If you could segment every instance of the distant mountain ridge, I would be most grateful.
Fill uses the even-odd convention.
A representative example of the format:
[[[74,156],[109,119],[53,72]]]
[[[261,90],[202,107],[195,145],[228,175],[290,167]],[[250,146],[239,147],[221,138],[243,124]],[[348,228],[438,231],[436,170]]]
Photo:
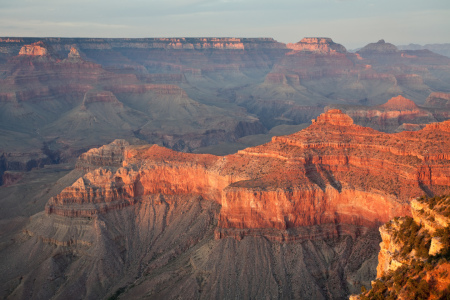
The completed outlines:
[[[450,57],[450,43],[444,43],[440,44],[431,44],[421,45],[417,44],[399,45],[397,46],[399,50],[429,50],[436,53],[449,57]]]

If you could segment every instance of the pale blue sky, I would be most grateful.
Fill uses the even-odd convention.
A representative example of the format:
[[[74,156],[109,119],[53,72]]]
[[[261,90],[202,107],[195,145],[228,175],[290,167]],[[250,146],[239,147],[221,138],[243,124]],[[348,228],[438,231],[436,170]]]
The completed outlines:
[[[296,42],[306,36],[320,36],[329,37],[350,49],[363,46],[370,42],[375,42],[382,38],[391,43],[397,44],[420,43],[450,43],[450,0],[246,0],[91,0],[0,0],[0,36],[117,37],[272,37],[281,42]]]

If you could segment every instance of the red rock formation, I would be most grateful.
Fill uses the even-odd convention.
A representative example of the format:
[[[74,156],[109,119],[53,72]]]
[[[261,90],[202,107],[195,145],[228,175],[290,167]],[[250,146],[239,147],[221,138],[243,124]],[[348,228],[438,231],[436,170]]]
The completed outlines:
[[[20,50],[19,55],[38,56],[45,56],[49,54],[49,52],[46,45],[42,42],[37,42],[30,45],[27,45],[23,46]]]
[[[329,54],[338,53],[346,53],[345,47],[339,44],[333,42],[331,38],[316,38],[310,37],[312,38],[303,38],[300,42],[293,44],[291,43],[287,44],[287,48],[296,51],[304,51],[320,53],[325,53]]]
[[[330,109],[332,110],[328,110],[325,114],[320,115],[316,120],[312,120],[313,125],[315,123],[329,124],[339,126],[349,126],[353,124],[353,120],[347,115],[343,114],[341,110],[337,109]]]
[[[383,108],[389,110],[401,110],[399,111],[406,110],[417,110],[418,106],[412,101],[400,95],[399,96],[391,98],[388,102],[378,107]]]
[[[400,95],[391,99],[384,104],[372,107],[362,106],[345,106],[333,105],[328,108],[340,108],[353,119],[356,124],[370,127],[385,132],[396,132],[404,130],[417,130],[422,128],[426,125],[419,125],[422,124],[427,124],[441,120],[446,120],[445,112],[435,112],[419,107],[412,101]]]
[[[448,145],[450,138],[449,122],[433,124],[420,131],[387,134],[353,124],[352,119],[338,110],[331,110],[316,119],[310,127],[293,135],[273,138],[271,143],[240,151],[236,154],[224,157],[179,153],[157,146],[130,146],[118,141],[110,145],[91,150],[80,158],[79,166],[91,164],[117,166],[112,169],[97,169],[89,173],[47,203],[46,212],[69,216],[88,216],[134,204],[142,196],[155,194],[174,195],[199,195],[222,205],[216,237],[233,236],[251,233],[262,228],[283,230],[305,226],[332,224],[345,224],[375,226],[395,216],[409,214],[408,200],[427,192],[442,192],[450,189],[450,181],[447,175],[450,170],[450,155]]]
[[[68,55],[68,59],[77,60],[81,60],[82,58],[80,51],[77,46],[71,46],[70,51]]]
[[[76,168],[81,170],[88,171],[92,171],[99,167],[118,167],[122,166],[123,159],[125,146],[126,147],[131,145],[123,140],[116,140],[111,143],[105,146],[98,148],[92,149],[81,155],[76,165]]]

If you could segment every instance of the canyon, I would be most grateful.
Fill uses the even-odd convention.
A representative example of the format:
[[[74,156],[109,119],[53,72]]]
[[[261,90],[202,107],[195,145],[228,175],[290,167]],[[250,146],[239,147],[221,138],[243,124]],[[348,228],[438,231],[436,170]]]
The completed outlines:
[[[354,124],[352,119],[337,109],[331,109],[315,119],[309,127],[291,135],[275,137],[267,144],[245,149],[226,156],[177,152],[157,145],[133,145],[122,139],[80,155],[75,169],[65,176],[64,182],[72,182],[48,200],[44,211],[33,215],[11,242],[3,247],[1,265],[10,272],[1,272],[5,298],[69,298],[74,291],[86,300],[116,295],[126,298],[210,298],[268,296],[287,298],[342,299],[369,283],[376,269],[379,239],[377,233],[378,226],[397,216],[410,215],[409,201],[426,193],[450,193],[449,168],[450,121],[426,125],[423,129],[390,134]]]
[[[450,108],[450,58],[424,50],[401,50],[382,39],[353,53],[330,38],[310,37],[286,45],[269,38],[157,38],[135,39],[72,38],[0,38],[0,204],[0,237],[1,297],[8,299],[136,299],[215,298],[344,299],[370,285],[377,272],[381,225],[396,217],[411,216],[411,201],[425,194],[430,197],[450,192],[449,172]]]
[[[198,151],[222,143],[235,143],[245,136],[267,134],[270,130],[307,124],[330,104],[358,105],[380,105],[389,99],[401,95],[421,106],[432,92],[449,93],[450,58],[424,51],[399,50],[393,45],[382,41],[371,44],[355,53],[351,53],[330,38],[305,38],[297,43],[283,44],[269,38],[158,38],[136,39],[18,38],[0,38],[0,101],[1,111],[0,126],[2,141],[1,170],[24,171],[53,162],[69,162],[88,149],[108,143],[118,138],[133,138],[187,152]],[[441,121],[449,117],[445,115],[433,121]],[[294,130],[284,130],[281,134],[291,134]],[[243,144],[240,149],[254,144]]]

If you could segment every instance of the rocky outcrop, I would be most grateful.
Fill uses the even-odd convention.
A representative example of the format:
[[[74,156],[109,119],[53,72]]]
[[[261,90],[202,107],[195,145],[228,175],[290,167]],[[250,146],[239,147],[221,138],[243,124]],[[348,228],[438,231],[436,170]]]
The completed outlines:
[[[327,108],[340,108],[353,119],[356,124],[370,127],[385,132],[397,132],[405,130],[418,130],[422,128],[427,124],[435,122],[439,120],[445,120],[445,113],[443,112],[438,113],[432,110],[418,106],[411,100],[400,95],[390,99],[384,104],[377,106],[370,107],[364,106],[331,105]]]
[[[309,37],[303,38],[300,42],[293,44],[291,43],[287,44],[287,48],[296,51],[305,51],[319,53],[325,53],[329,54],[338,53],[347,53],[345,47],[340,44],[335,43],[331,38],[315,37]]]
[[[67,56],[68,59],[72,61],[76,61],[85,60],[86,58],[85,54],[81,52],[77,45],[72,45],[70,48],[70,50]]]
[[[371,43],[367,45],[358,51],[358,53],[363,54],[387,53],[394,53],[398,51],[397,47],[393,44],[387,43],[382,39],[375,43]]]
[[[122,166],[122,163],[124,159],[124,152],[126,147],[131,145],[127,141],[123,140],[116,140],[111,143],[107,145],[98,148],[94,148],[81,155],[78,160],[76,164],[76,168],[81,170],[88,171],[92,171],[100,167],[113,167],[117,168]]]
[[[446,199],[439,199],[439,197],[430,199],[422,198],[412,200],[411,203],[412,216],[414,220],[417,224],[421,226],[425,229],[432,235],[438,231],[450,226],[450,215],[448,215],[447,210]]]
[[[439,108],[450,109],[450,93],[434,92],[428,96],[424,105],[426,107]]]
[[[158,146],[129,146],[123,142],[117,141],[110,145],[92,150],[81,157],[78,166],[89,165],[108,165],[114,168],[110,171],[101,169],[92,171],[47,204],[46,213],[73,216],[79,215],[77,207],[85,214],[95,214],[122,207],[119,200],[131,205],[141,197],[150,194],[185,195],[195,194],[219,203],[222,207],[218,224],[219,228],[240,230],[251,229],[271,228],[279,230],[308,226],[331,224],[347,224],[373,227],[395,216],[408,214],[408,200],[426,191],[437,192],[449,189],[450,183],[445,175],[450,169],[449,155],[445,154],[445,142],[436,145],[435,140],[446,141],[449,134],[444,124],[439,125],[416,132],[408,132],[390,135],[352,124],[352,119],[338,110],[331,110],[316,119],[310,127],[293,135],[273,138],[268,144],[240,151],[236,154],[222,157],[178,153]],[[216,237],[234,235],[231,230],[218,231]],[[98,208],[100,202],[106,208]],[[98,181],[91,179],[97,177]]]
[[[44,56],[49,55],[48,47],[44,42],[40,41],[30,45],[26,45],[21,48],[19,52],[19,55],[38,56]]]
[[[407,110],[417,110],[418,106],[412,101],[400,95],[399,96],[392,98],[386,103],[382,105],[380,105],[380,108],[383,108],[387,110],[400,110],[398,111]]]
[[[347,115],[342,113],[342,111],[338,109],[331,109],[326,112],[326,113],[321,115],[316,119],[312,120],[313,124],[317,123],[318,124],[328,124],[338,126],[349,126],[353,125],[353,120]]]
[[[409,217],[397,218],[387,223],[380,228],[382,240],[378,257],[377,280],[372,282],[372,290],[359,295],[356,299],[375,299],[388,297],[402,299],[437,299],[448,294],[450,281],[448,274],[450,267],[448,260],[448,255],[450,251],[450,237],[449,233],[450,215],[450,196],[425,197],[417,198],[411,202],[411,207],[413,218]]]

